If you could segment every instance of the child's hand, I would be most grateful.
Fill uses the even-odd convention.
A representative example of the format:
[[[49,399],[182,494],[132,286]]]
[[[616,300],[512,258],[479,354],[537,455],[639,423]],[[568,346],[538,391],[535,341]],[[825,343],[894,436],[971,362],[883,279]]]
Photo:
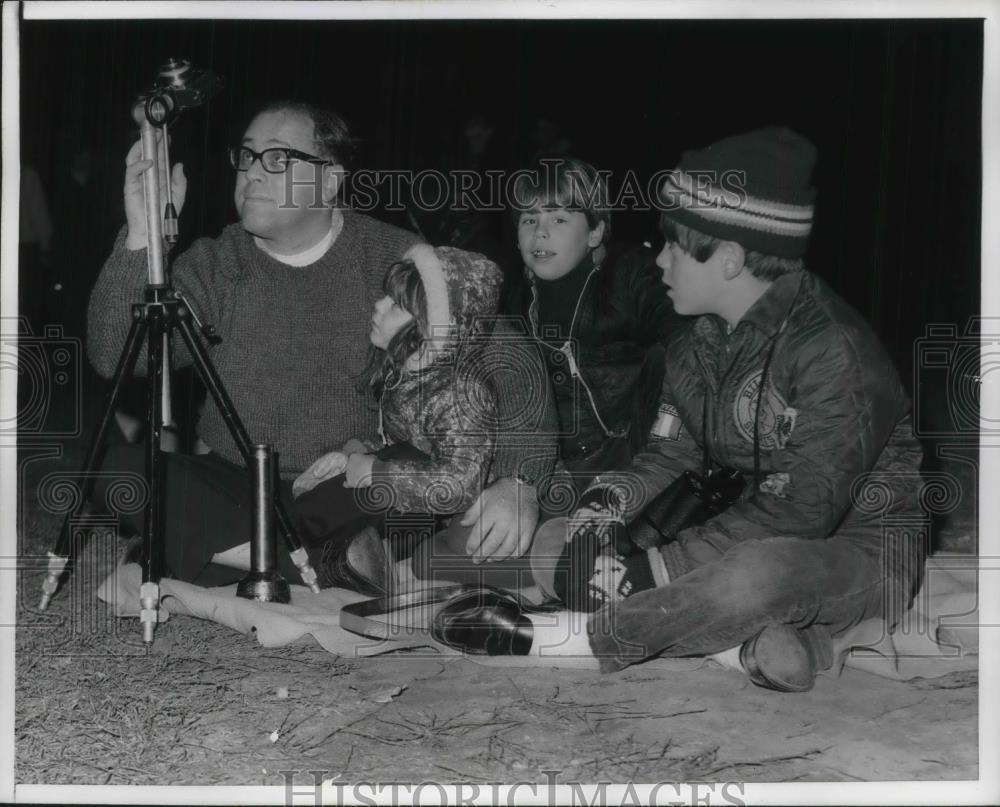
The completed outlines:
[[[367,487],[371,485],[372,481],[371,477],[373,465],[376,458],[375,455],[355,453],[348,458],[346,469],[346,479],[344,483],[344,488],[350,488]]]
[[[343,446],[341,450],[344,454],[349,455],[357,453],[360,454],[365,454],[368,450],[367,446],[357,438],[350,438]]]
[[[297,498],[320,483],[343,473],[348,461],[347,455],[342,452],[334,451],[321,457],[295,480],[293,484],[293,497]]]
[[[485,489],[461,519],[461,526],[472,527],[464,550],[474,564],[502,561],[510,557],[522,557],[531,545],[539,517],[537,493],[533,485],[521,483],[510,477],[497,481]]]

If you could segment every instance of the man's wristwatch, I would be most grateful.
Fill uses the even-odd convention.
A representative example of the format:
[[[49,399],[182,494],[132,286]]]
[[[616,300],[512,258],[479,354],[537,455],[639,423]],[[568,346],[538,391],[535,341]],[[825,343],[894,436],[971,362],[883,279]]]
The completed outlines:
[[[534,480],[522,473],[519,473],[514,476],[519,498],[523,495],[528,497],[533,501],[537,503],[539,496]],[[523,489],[524,493],[520,493]]]

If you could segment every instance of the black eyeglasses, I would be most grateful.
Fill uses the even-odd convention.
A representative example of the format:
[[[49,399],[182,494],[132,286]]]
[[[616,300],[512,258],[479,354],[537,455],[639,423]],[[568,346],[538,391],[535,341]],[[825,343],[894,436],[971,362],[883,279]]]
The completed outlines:
[[[254,162],[259,159],[264,170],[269,173],[284,173],[294,160],[319,164],[330,164],[331,161],[293,149],[281,147],[266,149],[261,152],[257,152],[245,146],[237,146],[229,150],[231,164],[238,171],[247,171]]]

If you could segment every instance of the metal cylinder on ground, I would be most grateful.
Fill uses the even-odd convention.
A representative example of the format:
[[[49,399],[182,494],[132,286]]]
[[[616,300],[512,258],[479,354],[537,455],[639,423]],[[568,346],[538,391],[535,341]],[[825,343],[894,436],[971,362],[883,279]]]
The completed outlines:
[[[290,599],[290,585],[277,570],[277,553],[275,504],[278,487],[277,474],[277,456],[270,445],[262,444],[253,446],[250,469],[252,496],[251,571],[238,583],[237,596],[262,602],[288,603]]]

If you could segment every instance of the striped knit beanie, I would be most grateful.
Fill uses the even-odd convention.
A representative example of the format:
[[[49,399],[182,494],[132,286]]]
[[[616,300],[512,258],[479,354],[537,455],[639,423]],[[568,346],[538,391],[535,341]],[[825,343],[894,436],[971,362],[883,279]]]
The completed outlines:
[[[739,243],[745,248],[776,257],[797,258],[805,253],[813,221],[814,189],[809,182],[816,155],[815,145],[790,129],[771,127],[727,138],[703,149],[685,152],[677,169],[670,174],[658,192],[661,208],[668,218],[710,236]]]

